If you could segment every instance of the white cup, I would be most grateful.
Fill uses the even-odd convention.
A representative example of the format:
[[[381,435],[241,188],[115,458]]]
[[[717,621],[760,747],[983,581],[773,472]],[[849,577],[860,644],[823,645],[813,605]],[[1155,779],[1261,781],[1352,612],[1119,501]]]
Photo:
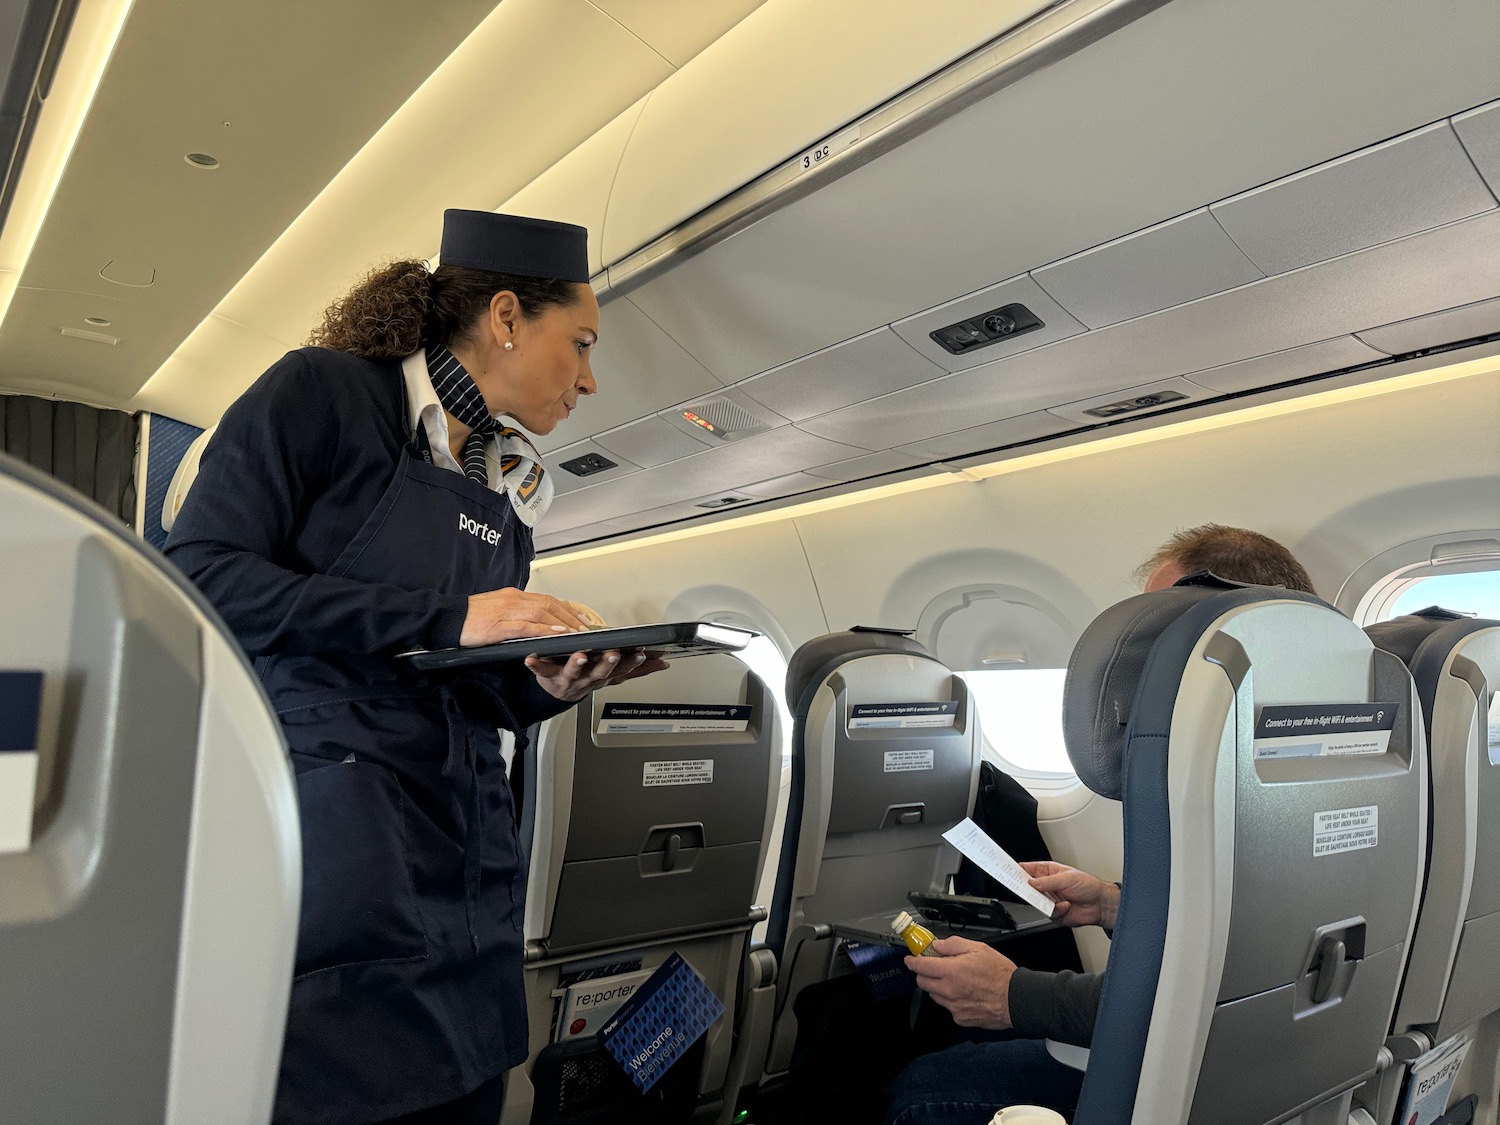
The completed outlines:
[[[1054,1111],[1044,1107],[1025,1105],[1018,1105],[1005,1108],[994,1115],[989,1125],[1067,1125],[1066,1118]]]

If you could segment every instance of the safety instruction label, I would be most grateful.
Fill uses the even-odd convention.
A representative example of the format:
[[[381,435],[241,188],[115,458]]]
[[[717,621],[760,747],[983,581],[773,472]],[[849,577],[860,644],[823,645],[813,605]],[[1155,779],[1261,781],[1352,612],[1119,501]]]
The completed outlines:
[[[672,704],[611,702],[603,705],[596,732],[602,734],[639,733],[690,733],[743,732],[747,730],[754,708],[750,705]]]
[[[930,749],[921,750],[898,750],[884,752],[884,773],[890,773],[929,770],[934,769],[934,750]]]
[[[1371,755],[1385,753],[1400,710],[1400,703],[1375,703],[1266,706],[1259,709],[1255,725],[1254,755],[1257,759]]]
[[[1364,807],[1315,812],[1313,824],[1313,857],[1378,846],[1378,806]]]
[[[44,677],[41,671],[0,671],[0,854],[25,851],[30,848],[39,764],[39,746],[41,703]]]
[[[851,710],[848,725],[849,729],[889,728],[922,728],[951,727],[955,724],[958,702],[954,701],[942,701],[880,704],[857,704]]]
[[[713,783],[714,759],[697,759],[691,760],[643,762],[643,787],[709,784]]]

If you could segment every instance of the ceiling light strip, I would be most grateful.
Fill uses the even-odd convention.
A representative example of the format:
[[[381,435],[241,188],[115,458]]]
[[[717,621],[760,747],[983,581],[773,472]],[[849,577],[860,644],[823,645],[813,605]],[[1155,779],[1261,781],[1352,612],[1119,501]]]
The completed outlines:
[[[11,207],[0,236],[0,325],[7,316],[22,275],[104,73],[132,7],[134,0],[82,0],[76,11],[51,87],[38,116],[37,125],[25,154]]]

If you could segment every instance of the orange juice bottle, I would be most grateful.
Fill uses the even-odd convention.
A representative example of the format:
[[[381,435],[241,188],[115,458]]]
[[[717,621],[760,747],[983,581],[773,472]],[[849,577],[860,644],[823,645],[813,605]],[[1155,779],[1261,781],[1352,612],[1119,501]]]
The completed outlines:
[[[913,956],[921,956],[928,953],[935,937],[931,931],[919,923],[907,911],[901,911],[891,924],[892,931],[901,938]]]

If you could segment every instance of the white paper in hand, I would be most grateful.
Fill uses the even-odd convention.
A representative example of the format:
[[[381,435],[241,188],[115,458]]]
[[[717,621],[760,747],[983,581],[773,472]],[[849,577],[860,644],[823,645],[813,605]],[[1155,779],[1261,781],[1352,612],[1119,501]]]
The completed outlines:
[[[1050,918],[1055,908],[1055,900],[1031,886],[1023,868],[970,819],[966,818],[943,835],[944,839],[996,880]]]

